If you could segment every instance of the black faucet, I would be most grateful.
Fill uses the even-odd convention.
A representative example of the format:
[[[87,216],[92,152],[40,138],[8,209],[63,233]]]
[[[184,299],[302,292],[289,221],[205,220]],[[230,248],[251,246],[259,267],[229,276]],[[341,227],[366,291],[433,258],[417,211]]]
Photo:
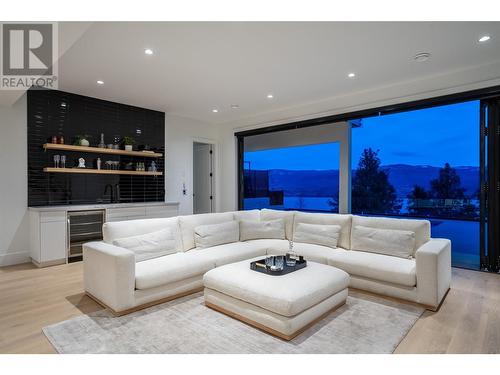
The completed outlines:
[[[115,200],[118,204],[121,200],[120,193],[120,186],[119,184],[115,184]]]
[[[110,203],[113,203],[114,201],[114,193],[113,186],[111,184],[107,184],[105,187],[104,194],[105,195],[107,194],[108,188],[109,186],[110,194]]]

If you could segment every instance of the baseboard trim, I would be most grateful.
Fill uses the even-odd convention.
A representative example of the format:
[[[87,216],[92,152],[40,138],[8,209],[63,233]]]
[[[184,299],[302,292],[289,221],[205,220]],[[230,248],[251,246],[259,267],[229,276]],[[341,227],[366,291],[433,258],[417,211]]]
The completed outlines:
[[[113,315],[117,317],[125,315],[156,305],[163,303],[192,294],[197,293],[203,291],[203,287],[190,290],[167,297],[157,300],[153,301],[128,309],[120,311],[116,311],[103,302],[86,291],[85,294],[100,305],[109,310]]]
[[[31,258],[31,262],[36,266],[39,268],[42,268],[57,265],[64,264],[66,263],[66,259],[61,259],[44,262],[38,262]]]
[[[1,254],[0,257],[0,267],[15,265],[19,264],[28,263],[30,262],[30,256],[29,251],[25,251],[27,252],[20,252]]]

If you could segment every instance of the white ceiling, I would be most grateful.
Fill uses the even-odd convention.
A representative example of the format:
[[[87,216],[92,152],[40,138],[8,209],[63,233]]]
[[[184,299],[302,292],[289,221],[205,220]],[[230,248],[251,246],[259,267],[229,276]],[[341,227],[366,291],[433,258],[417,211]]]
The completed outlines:
[[[212,123],[236,122],[255,115],[370,90],[405,82],[427,79],[450,72],[467,72],[471,81],[500,79],[500,38],[500,22],[378,23],[371,22],[287,23],[186,23],[107,22],[91,24],[79,38],[59,59],[59,89],[66,91],[163,111]],[[414,62],[413,56],[420,52],[432,53],[431,59],[423,63]],[[59,28],[60,35],[75,27],[74,23],[60,23]],[[486,33],[493,37],[488,43],[480,44],[476,40]],[[474,77],[475,72],[486,66],[491,67],[479,77]],[[154,56],[144,55],[144,48],[153,48]],[[356,72],[356,79],[346,77],[348,72]],[[267,100],[267,93],[274,93],[274,100]],[[231,109],[230,104],[239,104],[239,109]],[[95,80],[102,80],[106,83],[100,87]],[[220,112],[212,114],[212,108],[217,108]]]

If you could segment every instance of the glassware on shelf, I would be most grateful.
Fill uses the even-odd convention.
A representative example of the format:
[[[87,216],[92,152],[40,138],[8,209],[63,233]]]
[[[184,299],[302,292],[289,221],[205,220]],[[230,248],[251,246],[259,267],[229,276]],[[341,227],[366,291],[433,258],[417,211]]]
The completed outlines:
[[[115,135],[113,139],[113,149],[119,149],[120,141],[121,141],[121,137],[117,135]]]
[[[61,155],[60,160],[60,167],[62,168],[66,168],[66,155]]]
[[[53,160],[54,158],[54,166],[55,168],[59,168],[60,162],[60,155],[54,155]]]

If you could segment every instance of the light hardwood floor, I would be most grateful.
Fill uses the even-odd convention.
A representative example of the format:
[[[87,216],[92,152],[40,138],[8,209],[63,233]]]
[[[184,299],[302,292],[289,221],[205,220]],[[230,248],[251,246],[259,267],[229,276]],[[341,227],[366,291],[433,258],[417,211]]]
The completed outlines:
[[[42,327],[103,308],[83,294],[82,262],[39,269],[30,264],[0,268],[0,353],[54,353],[53,349],[41,331]],[[438,312],[426,311],[396,349],[396,353],[500,353],[500,275],[490,274],[453,268],[452,287],[445,301]]]

